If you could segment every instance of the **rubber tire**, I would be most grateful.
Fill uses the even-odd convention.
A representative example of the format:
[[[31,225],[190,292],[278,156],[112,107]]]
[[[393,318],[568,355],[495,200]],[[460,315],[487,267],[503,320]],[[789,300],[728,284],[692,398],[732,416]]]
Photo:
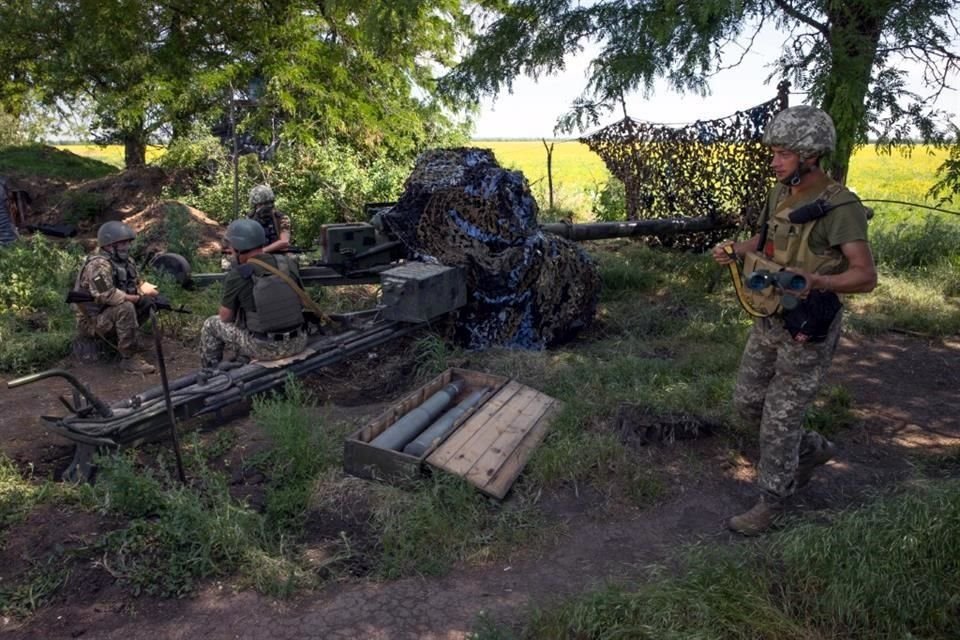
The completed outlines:
[[[160,253],[153,258],[150,263],[151,268],[160,273],[170,277],[176,281],[181,287],[190,288],[192,272],[189,262],[184,257],[179,254],[173,253]]]

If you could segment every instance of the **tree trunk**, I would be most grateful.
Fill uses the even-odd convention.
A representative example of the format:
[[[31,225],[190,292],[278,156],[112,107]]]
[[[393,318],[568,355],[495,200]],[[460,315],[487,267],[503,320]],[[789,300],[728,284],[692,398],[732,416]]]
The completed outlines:
[[[129,169],[143,166],[147,163],[145,159],[146,153],[146,141],[144,132],[139,131],[137,132],[125,132],[123,135],[125,168]]]
[[[831,49],[831,68],[825,84],[822,108],[832,116],[837,132],[837,150],[829,157],[826,168],[832,177],[840,183],[845,183],[848,171],[850,158],[856,145],[867,141],[866,100],[871,80],[871,74],[885,17],[890,10],[891,1],[887,0],[856,0],[848,2],[832,2],[828,11],[828,21],[831,26],[829,37]]]

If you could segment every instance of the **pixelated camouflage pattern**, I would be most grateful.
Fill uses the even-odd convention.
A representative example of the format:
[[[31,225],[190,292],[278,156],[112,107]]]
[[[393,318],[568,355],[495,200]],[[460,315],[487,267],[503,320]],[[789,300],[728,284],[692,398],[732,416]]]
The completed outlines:
[[[803,422],[806,410],[814,398],[830,365],[840,333],[842,310],[833,321],[826,340],[821,343],[798,343],[793,340],[779,317],[762,318],[755,321],[742,357],[734,392],[734,404],[740,419],[745,427],[759,430],[761,451],[758,469],[758,484],[763,492],[777,499],[787,498],[797,490],[796,476],[799,458],[825,446],[827,441],[817,433],[804,429]]]
[[[88,337],[100,336],[109,340],[116,336],[118,350],[124,355],[130,355],[135,348],[139,324],[135,305],[125,300],[125,293],[136,293],[139,281],[139,277],[135,264],[129,259],[122,264],[117,263],[107,252],[98,252],[88,257],[77,278],[74,289],[90,293],[94,299],[94,303],[72,304],[77,322],[77,332]],[[101,292],[93,282],[98,276],[102,276],[103,281],[109,284],[109,288]]]
[[[832,152],[836,145],[836,132],[832,119],[826,112],[811,106],[799,105],[778,112],[765,130],[763,136],[763,143],[768,146],[783,147],[797,153],[802,157],[820,156]]]
[[[225,347],[235,352],[239,356],[244,356],[258,360],[275,360],[295,355],[306,349],[307,335],[303,331],[295,337],[279,341],[264,340],[256,338],[252,334],[233,323],[225,323],[217,316],[209,316],[201,329],[200,344],[201,367],[214,367],[222,360]]]
[[[139,325],[135,305],[130,302],[124,302],[118,305],[106,307],[101,313],[87,315],[82,313],[77,315],[77,330],[79,334],[89,338],[98,337],[111,341],[115,338],[117,350],[125,357],[129,357],[136,351]]]
[[[291,234],[292,226],[289,216],[277,209],[271,205],[265,205],[254,209],[249,215],[249,218],[258,221],[263,228],[266,239],[266,244],[270,244],[279,239],[281,233],[285,231]]]
[[[250,193],[249,200],[250,206],[255,208],[261,205],[274,202],[275,198],[274,194],[270,186],[262,184],[253,187]]]

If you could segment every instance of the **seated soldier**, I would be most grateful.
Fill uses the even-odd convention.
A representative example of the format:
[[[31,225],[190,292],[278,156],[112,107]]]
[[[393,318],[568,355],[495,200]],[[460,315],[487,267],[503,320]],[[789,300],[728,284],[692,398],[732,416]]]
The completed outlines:
[[[262,360],[275,360],[295,355],[305,349],[307,340],[301,297],[307,295],[303,292],[296,261],[282,254],[267,254],[263,250],[267,240],[263,227],[253,219],[238,219],[229,224],[225,237],[237,262],[227,275],[223,283],[223,292],[218,315],[207,318],[201,330],[201,367],[214,368],[221,362],[225,347],[231,348],[237,355]]]
[[[263,184],[254,186],[251,191],[249,199],[251,208],[248,218],[259,222],[264,230],[266,241],[263,251],[267,253],[284,253],[289,249],[291,237],[291,224],[289,216],[275,207],[275,196],[270,186]]]
[[[97,236],[98,250],[87,257],[77,277],[74,288],[77,292],[89,294],[93,300],[72,304],[76,315],[78,335],[90,338],[98,336],[108,339],[115,335],[117,342],[116,346],[121,355],[120,368],[128,373],[153,373],[155,368],[136,354],[138,330],[141,323],[149,315],[150,299],[156,297],[159,292],[155,286],[140,279],[135,264],[129,255],[129,249],[135,237],[134,231],[127,225],[118,221],[111,221],[103,224],[98,230]]]

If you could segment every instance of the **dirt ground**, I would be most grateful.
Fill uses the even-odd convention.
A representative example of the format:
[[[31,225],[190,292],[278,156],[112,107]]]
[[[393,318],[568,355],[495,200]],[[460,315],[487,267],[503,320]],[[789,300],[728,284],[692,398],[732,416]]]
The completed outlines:
[[[460,639],[482,613],[504,621],[521,621],[528,608],[610,582],[644,580],[652,566],[667,563],[688,543],[735,544],[740,540],[723,529],[724,518],[751,503],[755,444],[747,441],[741,454],[731,457],[727,443],[710,437],[645,447],[636,452],[663,471],[671,487],[667,497],[651,509],[605,511],[602,499],[583,487],[569,487],[541,498],[541,506],[563,533],[556,543],[483,566],[459,566],[442,578],[411,578],[385,583],[358,577],[335,583],[321,591],[281,602],[250,591],[236,592],[224,583],[210,581],[191,597],[180,600],[129,597],[103,567],[90,566],[72,575],[56,602],[25,621],[0,620],[0,629],[11,638],[390,638]],[[892,333],[877,337],[843,338],[828,383],[844,386],[853,396],[857,424],[836,437],[842,451],[795,501],[795,518],[820,518],[915,475],[922,456],[960,445],[960,428],[955,399],[960,380],[960,340],[928,340]],[[4,451],[22,465],[32,464],[40,477],[58,473],[70,460],[70,446],[41,427],[37,415],[62,413],[55,395],[67,391],[64,382],[50,380],[14,390],[0,389]],[[13,529],[0,556],[0,577],[14,575],[25,560],[57,545],[67,549],[90,541],[103,524],[94,514],[80,517],[50,509],[36,511],[27,522]],[[317,377],[314,387],[328,392],[336,418],[360,423],[379,413],[387,403],[408,390],[401,383],[385,384],[403,370],[395,355],[383,354],[366,372],[352,369],[345,383],[332,384],[333,376]],[[155,382],[115,374],[109,365],[97,365],[83,374],[91,388],[114,400]],[[194,368],[195,353],[178,346],[166,355],[171,378]],[[237,427],[249,434],[242,445],[251,449],[263,444],[248,418],[238,417]]]
[[[724,530],[723,519],[752,503],[756,443],[748,442],[732,456],[729,439],[718,436],[636,448],[646,464],[660,471],[670,490],[657,505],[643,510],[614,508],[588,487],[566,487],[540,497],[542,510],[561,535],[556,541],[483,566],[459,565],[442,578],[410,578],[389,582],[371,582],[362,566],[354,567],[356,576],[332,583],[324,590],[281,601],[210,580],[194,594],[181,600],[130,596],[97,557],[74,569],[52,603],[25,620],[0,619],[0,633],[11,638],[105,638],[110,639],[199,638],[462,639],[482,612],[507,623],[523,620],[527,610],[608,582],[634,583],[648,578],[652,566],[666,564],[689,543],[736,544],[740,539]],[[828,382],[845,387],[853,397],[857,424],[837,436],[841,452],[795,501],[794,517],[818,519],[916,475],[921,458],[960,446],[960,421],[956,414],[956,392],[960,385],[960,340],[931,340],[891,333],[876,338],[844,337]],[[71,461],[73,446],[44,427],[38,416],[65,412],[56,396],[70,393],[65,381],[52,379],[12,390],[0,383],[0,429],[3,453],[40,478],[58,477]],[[363,365],[313,375],[309,387],[321,396],[332,419],[359,425],[381,412],[387,403],[410,391],[412,366],[403,349],[372,352]],[[34,510],[26,521],[11,528],[0,545],[0,588],[36,559],[89,546],[99,534],[119,524],[89,513],[47,507]],[[139,220],[148,225],[163,209],[155,206],[166,178],[147,172],[117,176],[75,187],[101,196],[115,220],[148,210]],[[157,378],[119,374],[110,363],[84,366],[81,377],[96,393],[113,402],[157,383]],[[57,222],[69,184],[35,184],[35,222]],[[241,409],[232,417],[231,426],[241,436],[229,455],[246,458],[267,446],[265,438]],[[169,343],[165,359],[171,379],[195,369],[195,349]],[[306,528],[317,540],[355,525],[340,514],[313,515]],[[260,477],[241,474],[231,480],[234,489],[256,507]],[[218,425],[209,421],[198,428],[213,433]],[[87,225],[80,234],[89,237],[94,227]],[[78,373],[71,362],[62,366]]]

